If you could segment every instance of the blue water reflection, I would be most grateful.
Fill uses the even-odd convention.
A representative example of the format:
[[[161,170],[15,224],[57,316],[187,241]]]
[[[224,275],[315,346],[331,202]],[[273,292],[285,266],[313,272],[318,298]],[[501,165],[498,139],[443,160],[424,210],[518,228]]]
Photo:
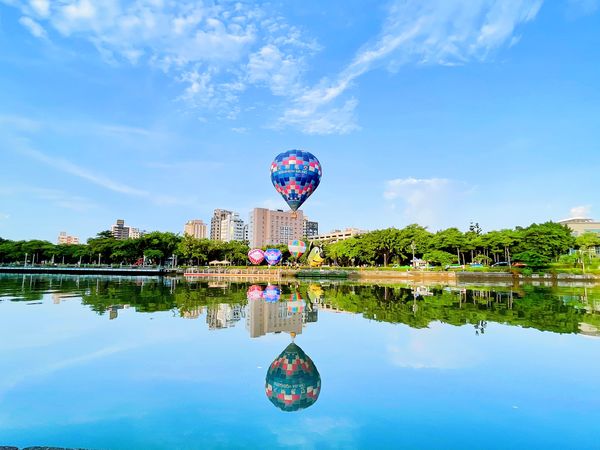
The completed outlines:
[[[248,295],[250,285],[217,282],[190,284],[147,279],[0,277],[0,440],[0,445],[47,445],[95,449],[226,448],[231,447],[356,448],[599,448],[600,390],[595,378],[600,368],[599,309],[600,291],[586,288],[509,288],[485,289],[410,286],[280,285],[280,301],[271,303]],[[319,393],[294,412],[284,412],[264,395],[270,366],[292,342],[313,364],[319,379]],[[317,378],[306,377],[302,394],[315,391]]]

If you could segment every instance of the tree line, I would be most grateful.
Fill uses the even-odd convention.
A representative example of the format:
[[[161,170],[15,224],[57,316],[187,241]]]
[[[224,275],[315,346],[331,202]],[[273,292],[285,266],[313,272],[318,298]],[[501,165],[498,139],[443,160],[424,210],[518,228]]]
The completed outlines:
[[[413,259],[421,259],[435,265],[480,263],[486,265],[501,262],[522,262],[533,267],[542,267],[562,258],[566,260],[570,249],[588,250],[600,245],[600,235],[587,233],[575,238],[568,227],[554,222],[547,222],[523,227],[485,232],[477,224],[472,224],[465,233],[455,227],[433,232],[415,223],[402,228],[389,228],[370,232],[341,241],[322,245],[329,264],[343,266],[410,265]],[[165,265],[176,257],[179,264],[205,265],[214,260],[226,260],[235,265],[247,265],[248,242],[231,241],[226,242],[195,238],[188,235],[182,236],[169,232],[151,232],[137,239],[116,240],[110,231],[103,231],[83,244],[70,245],[53,243],[41,240],[13,241],[0,238],[0,263],[7,263],[104,264],[130,264],[141,263]],[[305,256],[296,261],[292,258],[285,245],[277,245],[283,254],[283,262],[304,262]]]
[[[569,227],[553,222],[493,231],[485,233],[478,224],[472,224],[465,233],[456,228],[448,228],[434,233],[419,225],[413,224],[401,229],[391,228],[371,232],[326,246],[326,254],[340,265],[386,265],[391,264],[408,265],[415,258],[441,265],[478,263],[486,265],[501,262],[509,263],[519,261],[532,266],[543,266],[553,262],[573,248],[589,248],[600,245],[600,236],[589,232],[575,239]]]

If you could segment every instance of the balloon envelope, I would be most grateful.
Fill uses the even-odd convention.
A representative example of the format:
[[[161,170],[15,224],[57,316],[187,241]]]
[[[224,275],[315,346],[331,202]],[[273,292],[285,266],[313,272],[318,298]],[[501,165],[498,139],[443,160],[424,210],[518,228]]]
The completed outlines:
[[[278,249],[267,249],[264,253],[264,257],[267,262],[267,264],[271,265],[275,265],[279,263],[280,262],[282,258],[282,254],[280,250]]]
[[[282,196],[292,210],[296,211],[316,189],[319,185],[322,174],[322,170],[321,165],[317,158],[309,152],[300,150],[289,150],[276,156],[271,165],[271,180],[275,188]]]
[[[292,342],[273,362],[269,367],[266,377],[265,391],[268,398],[275,406],[284,411],[291,412],[307,408],[316,402],[320,393],[321,381],[320,375],[312,360],[307,356],[301,348]]]
[[[306,244],[304,241],[298,240],[293,240],[288,242],[288,249],[291,255],[292,255],[297,258],[298,258],[303,254],[305,253],[306,249]]]
[[[281,294],[279,287],[272,285],[268,285],[265,290],[263,296],[264,300],[268,302],[278,302]]]
[[[251,263],[255,265],[257,265],[261,264],[264,259],[264,252],[260,249],[251,249],[248,253],[248,257]]]
[[[263,290],[261,286],[257,285],[253,285],[248,288],[247,293],[247,299],[250,300],[258,300],[263,298]]]

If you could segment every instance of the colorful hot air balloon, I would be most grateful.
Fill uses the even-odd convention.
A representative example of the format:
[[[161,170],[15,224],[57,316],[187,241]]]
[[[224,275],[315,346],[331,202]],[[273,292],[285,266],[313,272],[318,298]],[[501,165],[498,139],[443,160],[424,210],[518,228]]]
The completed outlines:
[[[291,255],[295,257],[296,258],[298,258],[304,254],[306,250],[306,244],[304,241],[298,240],[292,240],[288,242],[288,249]]]
[[[263,298],[263,290],[261,286],[257,285],[253,285],[248,288],[247,293],[247,299],[250,300],[259,300]]]
[[[280,250],[278,249],[267,249],[264,253],[264,257],[267,262],[268,265],[274,265],[278,264],[281,260],[282,258],[282,254]]]
[[[280,288],[274,285],[268,285],[265,290],[263,296],[266,302],[275,303],[273,302],[278,302],[281,294],[281,292]]]
[[[298,293],[296,293],[291,295],[289,300],[286,305],[288,314],[301,313],[303,312],[306,306],[305,302]]]
[[[272,363],[267,371],[265,388],[267,397],[275,406],[284,411],[289,412],[296,411],[310,407],[317,401],[321,386],[321,380],[319,372],[311,359],[304,352],[301,348],[292,342]]]
[[[257,265],[261,264],[265,257],[264,252],[260,249],[251,249],[248,253],[248,257],[251,263],[255,265]]]
[[[276,190],[280,193],[291,209],[294,213],[318,187],[322,174],[321,164],[315,156],[308,152],[300,150],[289,150],[278,155],[271,164],[271,180]]]

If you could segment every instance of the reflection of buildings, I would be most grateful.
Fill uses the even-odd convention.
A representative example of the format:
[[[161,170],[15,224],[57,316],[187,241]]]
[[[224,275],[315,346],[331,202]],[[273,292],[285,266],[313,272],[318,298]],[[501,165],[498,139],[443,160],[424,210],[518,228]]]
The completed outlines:
[[[244,317],[244,308],[238,304],[234,305],[226,304],[220,304],[216,305],[212,305],[207,307],[206,321],[210,330],[219,329],[232,327]]]
[[[118,311],[120,310],[129,308],[129,305],[113,305],[108,308],[109,316],[109,320],[117,319],[118,315]]]
[[[586,336],[593,337],[600,337],[600,328],[599,330],[596,326],[583,322],[582,321],[579,325],[579,333]]]
[[[60,304],[62,300],[63,301],[72,298],[81,298],[81,295],[77,295],[73,293],[67,293],[53,292],[52,295],[53,303],[56,304]]]
[[[204,312],[205,311],[205,307],[203,306],[199,306],[192,309],[182,310],[180,311],[181,317],[188,319],[196,319],[200,317]]]
[[[317,322],[318,316],[318,311],[316,307],[308,303],[303,311],[294,312],[290,312],[288,306],[288,302],[266,302],[263,300],[253,300],[248,303],[246,319],[246,327],[251,337],[253,338],[262,336],[268,333],[276,333],[283,332],[301,334],[303,325],[307,323]]]

